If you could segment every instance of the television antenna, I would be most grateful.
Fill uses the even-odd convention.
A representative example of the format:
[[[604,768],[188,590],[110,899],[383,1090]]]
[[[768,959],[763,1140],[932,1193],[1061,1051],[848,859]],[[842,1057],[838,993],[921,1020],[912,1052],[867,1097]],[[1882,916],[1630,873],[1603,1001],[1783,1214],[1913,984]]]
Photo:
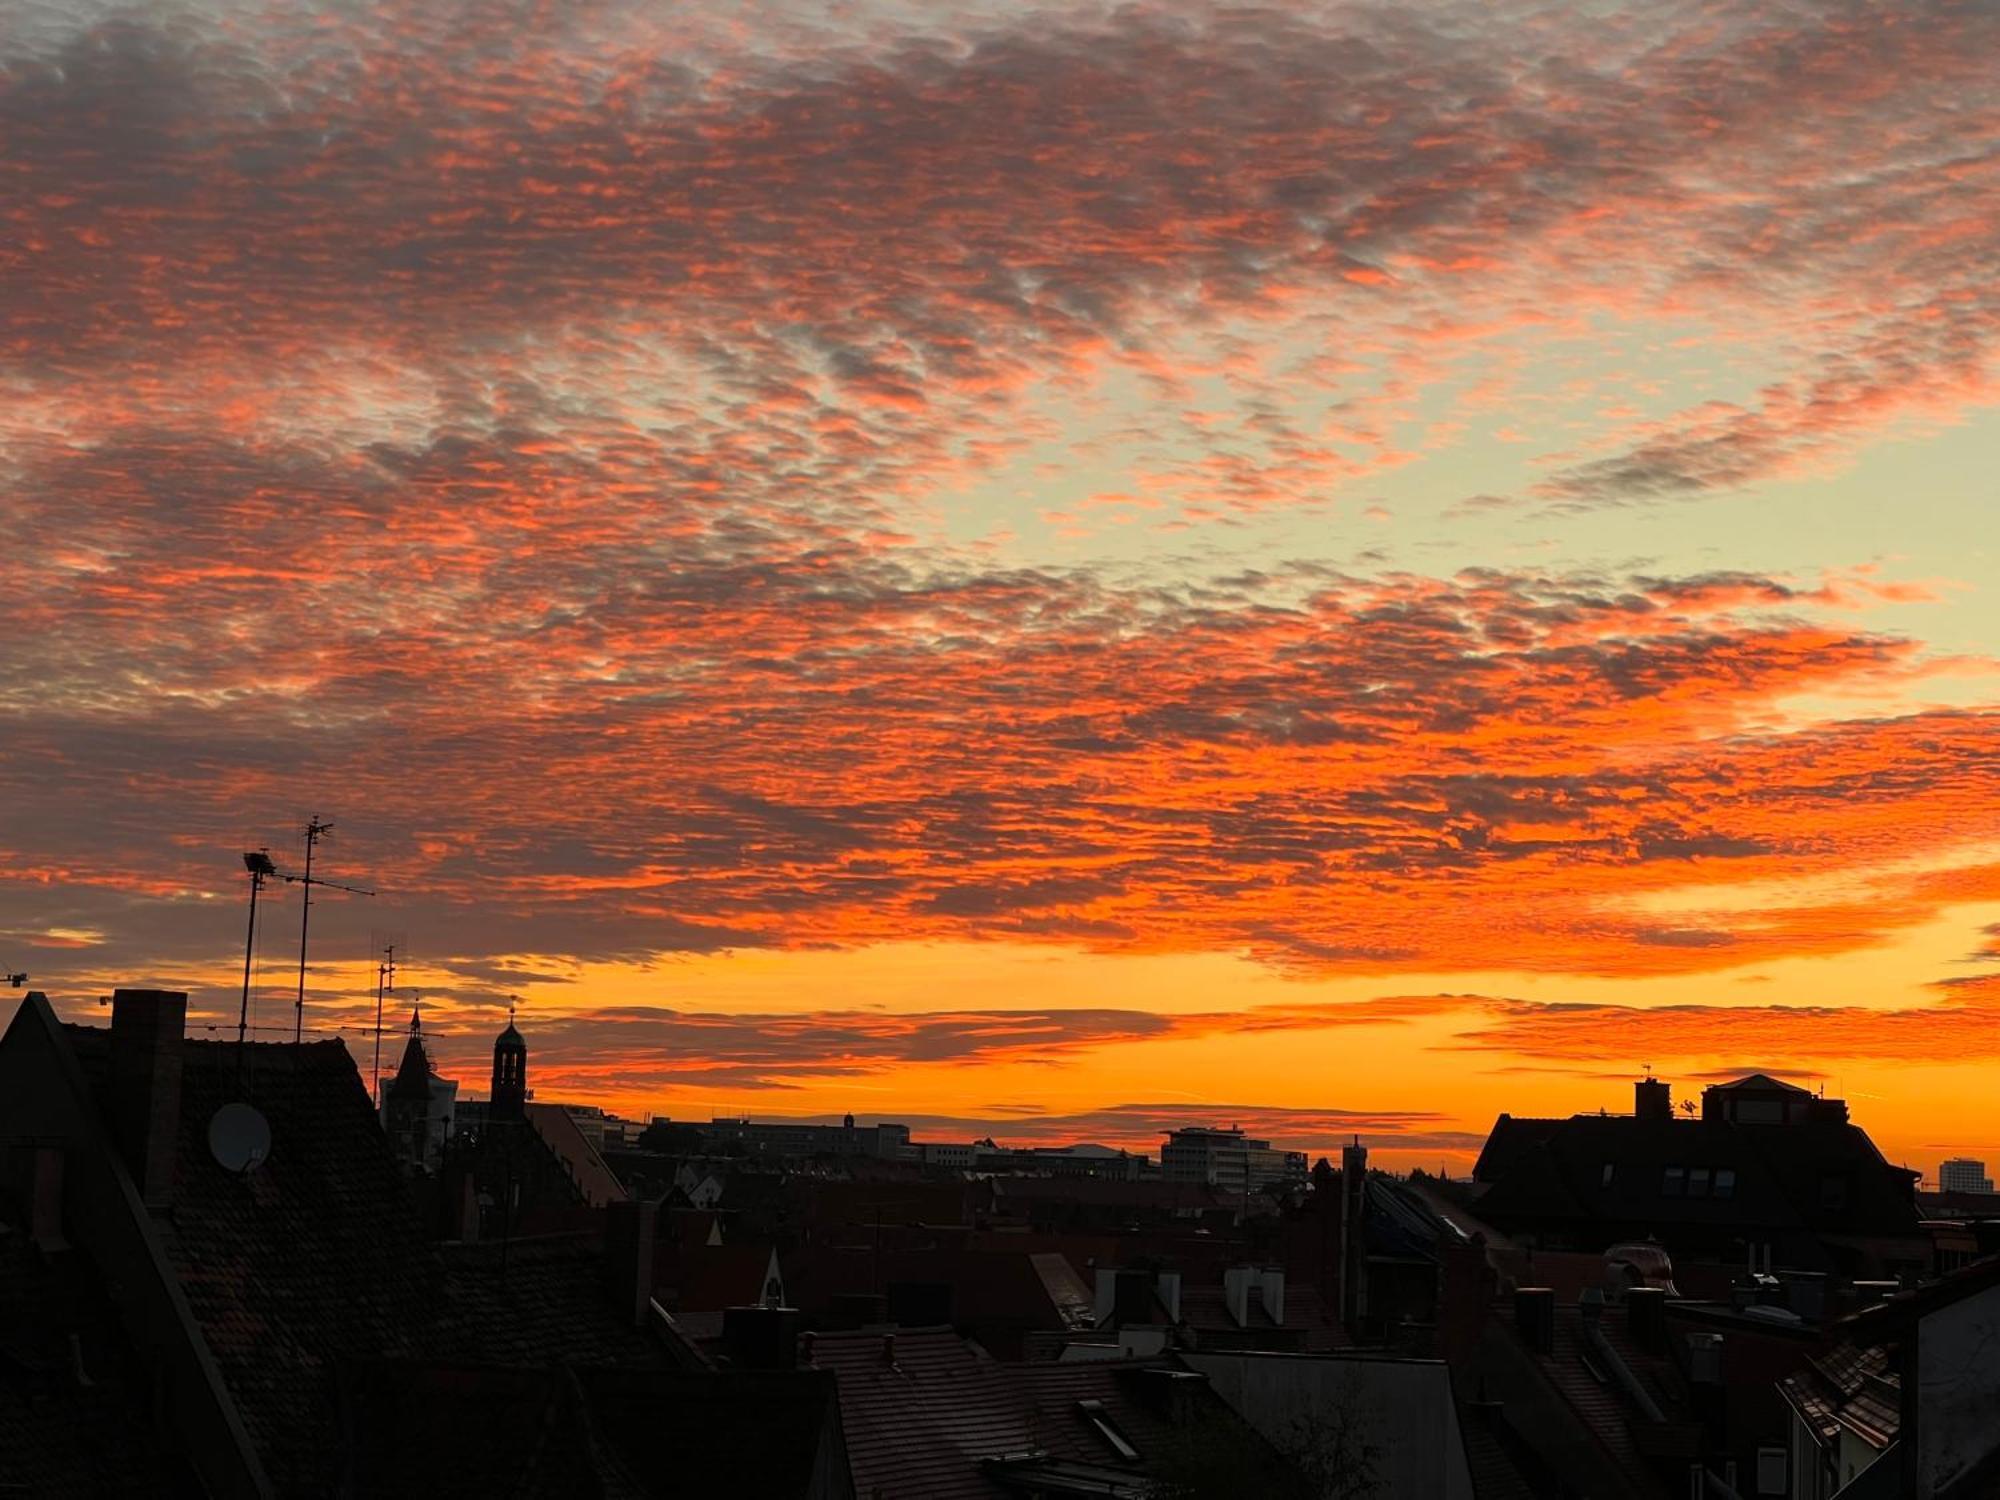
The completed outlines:
[[[267,848],[243,852],[242,859],[251,881],[249,913],[238,1029],[237,1073],[240,1083],[244,1062],[244,1049],[248,1028],[247,1016],[256,928],[256,914],[258,897],[266,879],[276,877],[278,873]]]
[[[407,952],[407,938],[403,932],[378,932],[371,935],[371,951],[379,956],[377,960],[377,998],[375,1022],[373,1027],[374,1045],[373,1080],[374,1093],[379,1106],[380,1097],[381,1044],[385,995],[393,993],[395,985],[396,956],[399,951]]]
[[[284,874],[284,880],[302,885],[300,946],[295,1016],[294,1043],[302,1042],[303,1014],[307,968],[307,939],[312,898],[312,889],[316,885],[371,897],[376,893],[372,890],[315,877],[312,872],[315,847],[319,841],[333,831],[333,825],[314,814],[309,819],[303,831],[305,850],[304,872],[298,875]]]
[[[6,975],[6,981],[11,988],[18,989],[22,988],[30,976],[24,972],[11,972]]]

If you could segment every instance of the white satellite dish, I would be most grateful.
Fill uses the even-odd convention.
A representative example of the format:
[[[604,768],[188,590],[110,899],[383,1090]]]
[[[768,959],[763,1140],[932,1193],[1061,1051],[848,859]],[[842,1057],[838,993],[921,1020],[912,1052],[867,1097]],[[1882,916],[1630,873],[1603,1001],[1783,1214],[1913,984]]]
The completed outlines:
[[[271,1144],[270,1126],[262,1113],[249,1104],[239,1102],[225,1105],[212,1117],[208,1132],[209,1147],[216,1161],[227,1171],[237,1174],[248,1173],[268,1157]]]

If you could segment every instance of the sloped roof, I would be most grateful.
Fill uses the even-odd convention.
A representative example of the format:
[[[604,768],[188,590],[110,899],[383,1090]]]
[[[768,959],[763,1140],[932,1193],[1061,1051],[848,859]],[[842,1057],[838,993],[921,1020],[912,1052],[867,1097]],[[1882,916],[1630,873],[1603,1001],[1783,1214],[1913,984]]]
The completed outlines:
[[[158,1496],[167,1467],[143,1393],[129,1389],[122,1375],[130,1353],[99,1273],[82,1251],[73,1248],[44,1254],[16,1227],[0,1222],[0,1485],[46,1500],[117,1500]]]
[[[436,1247],[447,1273],[438,1324],[424,1342],[427,1350],[464,1359],[519,1366],[582,1363],[621,1366],[660,1363],[662,1347],[648,1331],[611,1316],[602,1284],[602,1249],[594,1234],[568,1233],[481,1242],[446,1242]]]
[[[980,1467],[981,1459],[1029,1452],[1039,1447],[1029,1411],[1003,1366],[947,1329],[903,1330],[889,1336],[880,1333],[820,1334],[813,1341],[813,1364],[837,1376],[842,1425],[857,1496],[883,1500],[994,1500],[1005,1493]]]
[[[525,1111],[537,1133],[567,1169],[585,1201],[593,1207],[601,1207],[609,1203],[627,1201],[629,1195],[598,1150],[581,1131],[567,1110],[560,1105],[528,1103]]]
[[[155,1215],[155,1225],[191,1307],[274,1485],[285,1494],[325,1493],[339,1472],[340,1439],[327,1416],[333,1409],[334,1365],[344,1358],[418,1352],[443,1291],[443,1268],[420,1232],[399,1173],[352,1060],[340,1042],[247,1045],[239,1082],[237,1043],[189,1039],[184,1042],[181,1123],[172,1211]],[[224,1170],[207,1150],[207,1123],[224,1104],[246,1099],[262,1112],[271,1128],[271,1154],[254,1172],[240,1176]],[[109,1032],[71,1025],[65,1029],[93,1086],[100,1088],[109,1053]]]
[[[1042,1477],[1089,1478],[1108,1487],[1089,1493],[1140,1493],[1150,1474],[1171,1463],[1188,1434],[1166,1415],[1173,1402],[1165,1390],[1147,1391],[1148,1381],[1178,1380],[1198,1403],[1208,1435],[1241,1445],[1239,1471],[1243,1495],[1266,1493],[1263,1482],[1283,1461],[1211,1391],[1206,1379],[1164,1361],[1096,1361],[1002,1364],[946,1329],[816,1335],[812,1360],[837,1376],[843,1430],[858,1498],[888,1500],[997,1500]],[[1107,1428],[1128,1446],[1124,1452],[1112,1442]]]
[[[1843,1426],[1850,1429],[1879,1451],[1895,1440],[1900,1430],[1900,1382],[1885,1346],[1841,1343],[1818,1357],[1808,1359],[1804,1367],[1778,1381],[1780,1392],[1797,1413],[1824,1440],[1832,1440]]]
[[[1064,1327],[1074,1329],[1090,1327],[1094,1320],[1094,1294],[1064,1254],[1056,1252],[1029,1253],[1028,1259]]]
[[[1780,1126],[1740,1126],[1722,1119],[1654,1119],[1623,1115],[1579,1115],[1563,1121],[1515,1121],[1503,1116],[1482,1155],[1479,1174],[1488,1185],[1476,1204],[1479,1214],[1499,1224],[1559,1220],[1615,1227],[1638,1222],[1667,1226],[1752,1225],[1771,1231],[1798,1230],[1837,1233],[1916,1232],[1918,1222],[1910,1174],[1887,1163],[1862,1129],[1844,1120],[1806,1120]],[[1668,1166],[1726,1168],[1736,1173],[1730,1196],[1664,1196],[1660,1186]],[[1831,1176],[1843,1180],[1843,1197],[1836,1202],[1823,1197],[1823,1184]]]
[[[1705,1092],[1713,1091],[1777,1092],[1810,1096],[1810,1090],[1760,1072],[1744,1076],[1731,1081],[1711,1084]]]

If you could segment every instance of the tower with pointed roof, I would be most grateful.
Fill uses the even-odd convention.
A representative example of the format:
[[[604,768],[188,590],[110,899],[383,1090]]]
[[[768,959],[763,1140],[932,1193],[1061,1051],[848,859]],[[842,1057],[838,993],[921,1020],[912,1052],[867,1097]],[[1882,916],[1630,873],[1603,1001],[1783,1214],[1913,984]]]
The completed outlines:
[[[525,1042],[515,1023],[515,1005],[510,1001],[508,1025],[494,1042],[489,1117],[493,1122],[524,1119],[527,1094],[527,1050]]]
[[[448,1132],[457,1084],[437,1077],[424,1042],[419,1006],[413,1007],[405,1049],[397,1071],[384,1094],[382,1109],[383,1124],[398,1160],[413,1169],[430,1170],[437,1167]]]

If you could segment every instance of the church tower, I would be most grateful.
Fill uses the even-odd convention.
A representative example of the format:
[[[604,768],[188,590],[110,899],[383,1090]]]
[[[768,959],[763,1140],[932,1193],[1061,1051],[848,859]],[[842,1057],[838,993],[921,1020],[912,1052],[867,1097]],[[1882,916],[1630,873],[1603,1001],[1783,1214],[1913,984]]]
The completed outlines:
[[[424,1170],[435,1167],[444,1142],[432,1107],[433,1073],[423,1039],[419,1009],[413,1008],[407,1041],[400,1065],[383,1098],[383,1122],[395,1156],[406,1166]]]
[[[489,1110],[489,1118],[493,1121],[524,1119],[527,1094],[527,1051],[524,1038],[515,1025],[514,1008],[510,1002],[509,1024],[495,1040]]]

